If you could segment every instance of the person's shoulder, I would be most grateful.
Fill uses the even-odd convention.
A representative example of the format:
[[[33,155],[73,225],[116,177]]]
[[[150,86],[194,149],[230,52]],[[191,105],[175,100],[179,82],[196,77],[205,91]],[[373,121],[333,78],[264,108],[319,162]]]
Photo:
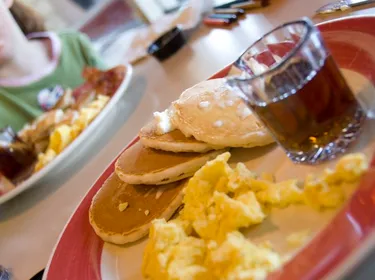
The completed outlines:
[[[0,98],[2,95],[6,95],[7,93],[7,91],[3,88],[2,88],[0,84]]]
[[[61,44],[63,48],[63,49],[68,50],[74,51],[76,53],[85,53],[90,52],[90,48],[92,48],[91,43],[89,37],[85,34],[81,33],[77,31],[62,31],[58,33],[57,34],[60,39]]]
[[[67,42],[79,42],[83,40],[88,40],[88,36],[80,32],[76,31],[68,30],[64,30],[66,31],[61,31],[57,33],[58,36],[62,41]]]
[[[84,58],[87,65],[93,66],[101,69],[105,69],[106,67],[97,53],[89,38],[86,34],[75,31],[64,31],[58,33],[64,49],[68,50],[75,55],[79,55],[79,56]],[[65,52],[68,53],[68,51]]]

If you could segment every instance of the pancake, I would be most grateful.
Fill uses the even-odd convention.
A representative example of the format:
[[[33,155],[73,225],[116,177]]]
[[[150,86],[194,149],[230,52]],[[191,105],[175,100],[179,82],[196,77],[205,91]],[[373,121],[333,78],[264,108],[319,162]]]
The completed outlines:
[[[197,140],[193,137],[186,137],[181,131],[176,129],[167,133],[161,135],[157,133],[157,129],[155,119],[141,129],[139,135],[141,142],[145,147],[152,148],[160,150],[173,152],[177,153],[182,152],[195,152],[202,153],[219,148]]]
[[[223,150],[213,151],[205,153],[173,153],[147,148],[143,146],[139,141],[131,147],[123,152],[116,162],[115,170],[120,179],[129,184],[136,184],[159,185],[177,181],[191,176],[202,166],[207,162],[223,152]]]
[[[182,202],[185,180],[155,188],[151,188],[143,185],[132,185],[125,183],[119,179],[114,172],[105,182],[92,201],[89,212],[89,221],[97,235],[105,241],[117,244],[123,244],[135,241],[147,235],[150,225],[150,223],[153,219],[164,218],[168,220],[179,207]],[[129,203],[125,210],[121,211],[118,207],[125,203]]]
[[[183,92],[178,100],[172,103],[173,108],[172,123],[177,128],[187,137],[193,136],[195,139],[212,145],[226,147],[250,147],[266,145],[275,142],[265,127],[256,117],[240,97],[225,87],[224,83],[225,79],[215,79],[202,82]]]

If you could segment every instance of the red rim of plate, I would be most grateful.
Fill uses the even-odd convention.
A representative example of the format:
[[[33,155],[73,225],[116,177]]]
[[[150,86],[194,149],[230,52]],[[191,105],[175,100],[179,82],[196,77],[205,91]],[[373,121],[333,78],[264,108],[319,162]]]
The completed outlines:
[[[267,279],[280,280],[320,279],[327,276],[340,266],[351,255],[364,244],[375,230],[375,158],[369,170],[362,180],[358,189],[339,213],[335,216],[330,224],[322,231],[290,261],[283,266],[283,268],[269,275]],[[44,275],[43,279],[67,279],[72,280],[101,279],[100,265],[103,242],[94,232],[89,224],[88,213],[92,198],[106,179],[114,170],[114,165],[116,158],[106,169],[87,193],[63,230],[52,254]],[[366,52],[354,47],[348,41],[348,45],[342,46],[343,42],[333,42],[327,41],[328,48],[336,50],[333,55],[339,66],[349,68],[360,73],[373,82],[375,81],[375,62]],[[375,16],[358,16],[334,20],[317,25],[325,38],[332,31],[345,30],[366,33],[375,37]],[[225,77],[231,69],[229,65],[211,77],[211,79]],[[356,57],[344,55],[349,51],[356,51]],[[125,150],[138,141],[138,136],[123,150]]]

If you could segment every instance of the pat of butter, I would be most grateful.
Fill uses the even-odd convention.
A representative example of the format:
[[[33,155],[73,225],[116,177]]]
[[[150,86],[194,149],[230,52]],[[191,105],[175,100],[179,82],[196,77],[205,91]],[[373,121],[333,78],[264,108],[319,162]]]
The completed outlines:
[[[168,112],[168,110],[166,110],[162,112],[154,112],[154,120],[155,118],[157,128],[156,129],[156,133],[159,135],[165,134],[175,129],[170,119]]]

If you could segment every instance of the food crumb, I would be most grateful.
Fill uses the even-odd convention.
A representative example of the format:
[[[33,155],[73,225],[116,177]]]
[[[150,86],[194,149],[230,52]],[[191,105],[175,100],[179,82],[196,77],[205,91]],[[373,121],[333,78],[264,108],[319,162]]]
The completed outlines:
[[[289,246],[294,247],[299,247],[303,245],[307,240],[310,235],[310,230],[301,230],[303,231],[295,232],[287,236],[286,240]]]
[[[118,207],[119,211],[122,212],[127,209],[128,205],[129,205],[128,202],[123,202],[125,203],[120,203]]]
[[[141,207],[140,209],[139,207],[138,211],[142,211]]]
[[[272,250],[273,248],[271,241],[267,240],[264,241],[260,243],[259,242],[259,246],[264,248]]]
[[[149,210],[145,210],[145,212],[144,212],[147,217],[149,214]]]

